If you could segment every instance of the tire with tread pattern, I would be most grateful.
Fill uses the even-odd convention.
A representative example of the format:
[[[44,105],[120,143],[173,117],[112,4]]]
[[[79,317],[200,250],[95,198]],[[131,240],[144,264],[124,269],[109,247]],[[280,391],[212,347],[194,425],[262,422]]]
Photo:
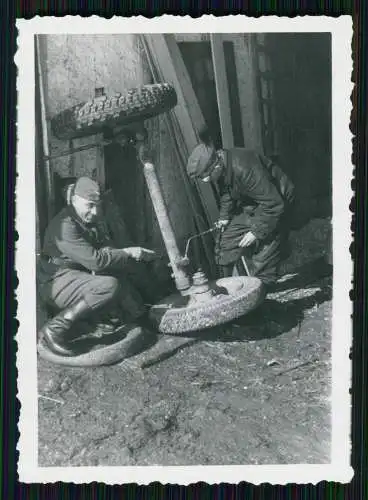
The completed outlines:
[[[261,304],[265,297],[265,288],[257,277],[231,277],[219,279],[209,284],[219,292],[210,300],[188,303],[188,297],[182,297],[176,292],[150,308],[150,319],[156,324],[160,333],[172,335],[184,335],[188,333],[201,335],[203,330],[225,324],[247,314]]]
[[[43,359],[54,364],[73,367],[88,367],[107,366],[121,362],[125,359],[135,355],[139,352],[147,337],[147,333],[145,329],[135,325],[124,325],[118,329],[122,335],[122,339],[112,344],[100,347],[100,348],[77,354],[73,356],[65,356],[57,354],[51,351],[43,339],[39,340],[37,348],[39,356]]]
[[[169,110],[177,104],[177,95],[174,87],[167,83],[159,83],[133,88],[123,93],[118,93],[113,96],[105,96],[97,97],[87,102],[79,104],[65,110],[51,119],[51,129],[56,138],[63,140],[68,140],[80,137],[101,133],[104,128],[112,128],[118,126],[126,126],[153,117]]]

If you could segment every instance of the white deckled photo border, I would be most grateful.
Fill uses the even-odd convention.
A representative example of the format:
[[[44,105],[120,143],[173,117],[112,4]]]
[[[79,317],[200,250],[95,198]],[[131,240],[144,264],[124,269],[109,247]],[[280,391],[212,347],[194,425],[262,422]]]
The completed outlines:
[[[104,19],[94,16],[87,18],[68,16],[62,18],[36,17],[30,20],[17,20],[18,48],[15,58],[18,71],[17,86],[18,97],[17,114],[17,146],[16,228],[19,238],[16,247],[16,268],[19,284],[17,291],[19,328],[16,338],[17,342],[18,398],[22,406],[18,426],[20,434],[18,445],[19,457],[18,467],[19,481],[26,483],[51,483],[59,481],[81,484],[98,481],[107,484],[122,484],[129,483],[148,484],[155,481],[185,485],[200,481],[212,484],[224,482],[233,484],[242,481],[257,484],[317,483],[321,481],[349,482],[353,476],[350,460],[351,450],[351,365],[349,354],[352,343],[352,303],[349,297],[352,281],[353,264],[349,250],[352,239],[350,226],[352,216],[349,205],[353,195],[351,181],[353,177],[352,152],[352,135],[349,128],[352,106],[350,98],[353,89],[352,76],[352,19],[349,15],[336,18],[310,16],[292,18],[268,16],[255,19],[240,15],[223,17],[203,16],[197,19],[165,15],[154,19],[141,17]],[[140,33],[157,33],[221,32],[225,33],[282,32],[330,32],[332,41],[332,115],[333,149],[332,153],[333,173],[333,263],[332,382],[332,448],[330,464],[205,466],[92,467],[39,467],[37,459],[38,437],[37,360],[36,339],[36,316],[35,169],[35,149],[34,138],[35,116],[34,101],[35,85],[34,62],[34,34],[79,34]]]

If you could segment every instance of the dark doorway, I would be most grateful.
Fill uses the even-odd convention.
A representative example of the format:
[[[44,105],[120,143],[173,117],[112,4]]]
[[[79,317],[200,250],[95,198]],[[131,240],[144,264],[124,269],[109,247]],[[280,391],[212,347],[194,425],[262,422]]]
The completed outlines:
[[[143,244],[146,238],[147,231],[146,224],[146,186],[142,170],[138,162],[135,149],[132,145],[128,144],[124,147],[117,143],[112,143],[104,148],[105,166],[106,190],[111,189],[117,206],[128,231],[129,237],[137,244]]]
[[[215,80],[210,42],[180,42],[178,45],[187,69],[205,121],[211,135],[217,148],[222,147],[222,140],[217,98]],[[242,123],[240,111],[238,82],[236,70],[234,47],[232,42],[223,42],[227,79],[230,101],[230,109],[234,138],[234,145],[240,147],[244,145]]]

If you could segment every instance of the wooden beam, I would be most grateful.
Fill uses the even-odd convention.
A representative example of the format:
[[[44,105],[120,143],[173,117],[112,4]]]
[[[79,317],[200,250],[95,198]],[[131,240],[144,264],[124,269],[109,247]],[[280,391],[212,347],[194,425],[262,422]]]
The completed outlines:
[[[178,103],[173,112],[177,118],[181,128],[186,133],[184,134],[186,145],[189,151],[194,148],[198,141],[194,126],[202,127],[204,123],[204,120],[199,109],[195,109],[197,101],[196,97],[189,81],[189,76],[186,71],[183,61],[174,61],[172,52],[173,44],[170,42],[171,52],[167,41],[170,41],[170,35],[152,34],[154,35],[145,35],[147,42],[156,65],[160,70],[163,80],[173,85],[177,93]]]
[[[198,142],[198,131],[203,128],[206,124],[203,114],[194,89],[192,83],[191,79],[180,50],[173,34],[165,34],[164,38],[170,54],[171,62],[173,65],[178,81],[178,85],[180,86],[183,100],[182,99],[182,104],[188,111],[192,124],[192,130],[194,134],[194,147]]]
[[[35,39],[36,45],[37,73],[38,79],[40,110],[40,118],[42,142],[42,149],[44,157],[49,157],[50,155],[49,147],[48,128],[46,108],[45,95],[43,77],[41,62],[40,43],[40,35],[36,35]],[[47,218],[49,222],[54,215],[55,199],[53,177],[51,169],[50,161],[46,159],[44,162],[45,183],[47,204]]]
[[[230,101],[226,70],[224,49],[223,44],[223,38],[222,34],[214,34],[210,34],[211,47],[213,62],[215,81],[217,97],[219,113],[223,148],[230,148],[234,147],[234,140],[231,113]]]
[[[178,104],[172,111],[181,130],[187,152],[187,157],[198,143],[198,131],[205,125],[205,121],[190,79],[190,78],[174,35],[170,34],[148,34],[144,36],[147,43],[155,64],[160,70],[163,80],[171,84],[175,87],[178,98]],[[218,218],[218,209],[214,193],[211,187],[204,183],[197,183],[197,188],[206,213],[209,225],[213,225]]]
[[[209,224],[204,204],[197,186],[193,186],[186,172],[186,163],[188,156],[188,145],[183,135],[183,131],[179,125],[178,119],[175,113],[172,111],[164,114],[165,124],[169,132],[172,144],[176,151],[179,164],[178,168],[182,179],[184,188],[190,205],[194,223],[194,231],[201,233],[207,230]],[[203,258],[198,244],[194,245],[195,262],[200,262],[212,277],[216,275],[216,269],[213,252],[214,242],[212,235],[202,236],[201,240],[207,263],[203,263]],[[140,39],[145,51],[149,67],[154,81],[159,82],[165,81],[157,56],[149,45],[146,35],[141,35]]]

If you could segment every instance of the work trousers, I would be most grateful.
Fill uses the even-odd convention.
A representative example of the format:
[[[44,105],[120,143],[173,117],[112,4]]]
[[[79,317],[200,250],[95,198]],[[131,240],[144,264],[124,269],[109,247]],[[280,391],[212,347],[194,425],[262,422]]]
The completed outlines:
[[[240,248],[239,244],[245,233],[252,230],[252,218],[245,210],[234,216],[224,231],[218,237],[216,248],[216,257],[217,263],[220,267],[222,275],[231,275],[234,265],[238,264],[242,256],[244,257],[250,274],[259,278],[266,284],[272,284],[277,280],[279,268],[281,262],[285,255],[288,233],[284,230],[277,229],[268,237],[262,241],[258,241],[249,248]]]
[[[117,309],[122,311],[125,318],[133,320],[143,315],[147,309],[146,302],[152,303],[154,299],[153,295],[155,282],[145,268],[144,264],[132,262],[125,266],[123,271],[108,275],[104,274],[94,275],[89,272],[72,269],[61,270],[51,279],[42,283],[39,288],[41,297],[46,303],[56,309],[62,310],[76,304],[79,300],[84,299],[93,311],[103,313],[115,307]]]

